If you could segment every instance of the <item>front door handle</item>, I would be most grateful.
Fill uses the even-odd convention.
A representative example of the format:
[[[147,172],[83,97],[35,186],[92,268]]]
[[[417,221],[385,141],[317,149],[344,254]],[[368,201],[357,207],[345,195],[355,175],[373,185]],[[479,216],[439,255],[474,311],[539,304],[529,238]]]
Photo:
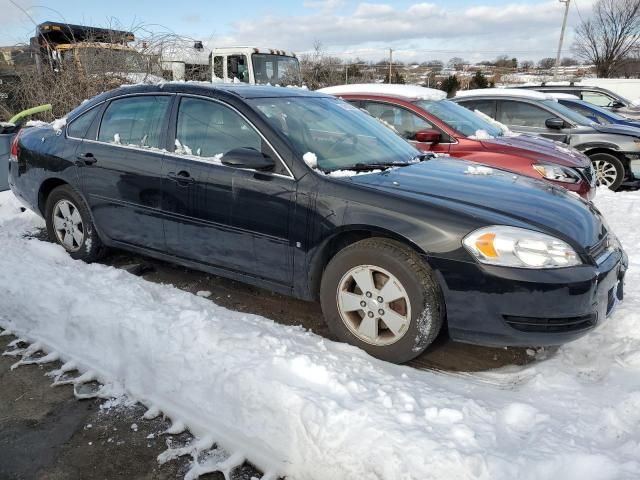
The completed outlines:
[[[195,183],[195,178],[191,177],[189,172],[183,170],[177,173],[173,172],[169,172],[167,175],[168,178],[176,182],[181,185],[187,185]]]
[[[97,159],[92,153],[88,152],[84,154],[82,154],[77,156],[77,160],[76,165],[82,165],[83,162],[86,165],[92,165],[96,163]]]

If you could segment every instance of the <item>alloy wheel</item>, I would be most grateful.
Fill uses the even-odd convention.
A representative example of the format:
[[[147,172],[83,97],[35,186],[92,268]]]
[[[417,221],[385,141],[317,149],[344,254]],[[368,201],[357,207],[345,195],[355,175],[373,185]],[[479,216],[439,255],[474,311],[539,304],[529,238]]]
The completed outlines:
[[[346,326],[358,339],[371,345],[382,346],[393,344],[402,338],[407,331],[411,320],[411,308],[409,296],[401,282],[391,273],[380,267],[369,265],[362,265],[350,269],[342,278],[338,286],[337,299],[338,310],[342,320]]]
[[[53,224],[57,239],[62,246],[69,252],[75,252],[79,250],[83,244],[85,236],[85,231],[81,215],[77,207],[69,200],[63,199],[56,203],[53,210]]]
[[[608,161],[604,160],[594,160],[593,165],[595,169],[596,178],[596,182],[597,186],[604,186],[609,187],[615,183],[618,174],[615,165]]]

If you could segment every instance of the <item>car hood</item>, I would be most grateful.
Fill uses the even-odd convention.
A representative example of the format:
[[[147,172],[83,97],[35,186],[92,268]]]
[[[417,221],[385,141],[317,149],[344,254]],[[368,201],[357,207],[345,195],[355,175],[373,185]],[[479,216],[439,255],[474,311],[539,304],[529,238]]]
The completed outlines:
[[[392,169],[378,174],[356,175],[348,178],[354,183],[372,187],[429,204],[434,208],[445,208],[480,219],[488,224],[503,224],[533,229],[553,235],[566,241],[575,247],[586,249],[598,242],[606,231],[602,217],[592,204],[562,189],[541,181],[502,170],[481,166],[476,163],[446,158],[435,158],[414,165]]]
[[[640,128],[630,126],[626,125],[614,124],[603,125],[597,124],[593,124],[592,127],[599,132],[609,134],[630,135],[636,137],[640,137]]]
[[[580,168],[587,168],[591,165],[588,157],[565,144],[548,139],[522,134],[523,135],[499,137],[489,140],[483,140],[482,144],[487,150],[499,152],[510,152],[525,157],[529,158],[534,162],[538,162],[543,161],[568,166]]]

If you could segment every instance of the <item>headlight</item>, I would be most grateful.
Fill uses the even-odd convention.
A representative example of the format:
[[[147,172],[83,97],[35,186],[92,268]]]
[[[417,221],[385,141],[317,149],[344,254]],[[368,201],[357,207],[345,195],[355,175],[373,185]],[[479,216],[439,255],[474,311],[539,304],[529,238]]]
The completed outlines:
[[[581,260],[573,248],[563,241],[545,234],[521,228],[504,226],[491,226],[474,231],[462,241],[468,251],[482,263],[486,264],[510,267],[539,269],[567,267],[582,264]]]
[[[534,164],[533,167],[542,177],[549,180],[567,183],[578,183],[581,179],[581,178],[577,171],[571,168],[558,165],[540,164]]]

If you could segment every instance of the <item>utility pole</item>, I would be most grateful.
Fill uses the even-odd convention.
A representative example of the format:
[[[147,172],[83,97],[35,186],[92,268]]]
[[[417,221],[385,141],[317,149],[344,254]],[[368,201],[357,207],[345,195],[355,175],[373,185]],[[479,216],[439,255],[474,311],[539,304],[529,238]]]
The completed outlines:
[[[392,53],[393,51],[390,47],[389,52],[389,79],[388,83],[391,84],[392,82]]]
[[[348,84],[348,67],[346,63],[345,66],[345,84]]]
[[[553,78],[556,80],[558,75],[558,71],[560,63],[561,53],[562,47],[566,26],[570,3],[570,0],[559,0],[559,2],[565,4],[565,9],[562,27],[559,42],[554,72]]]

